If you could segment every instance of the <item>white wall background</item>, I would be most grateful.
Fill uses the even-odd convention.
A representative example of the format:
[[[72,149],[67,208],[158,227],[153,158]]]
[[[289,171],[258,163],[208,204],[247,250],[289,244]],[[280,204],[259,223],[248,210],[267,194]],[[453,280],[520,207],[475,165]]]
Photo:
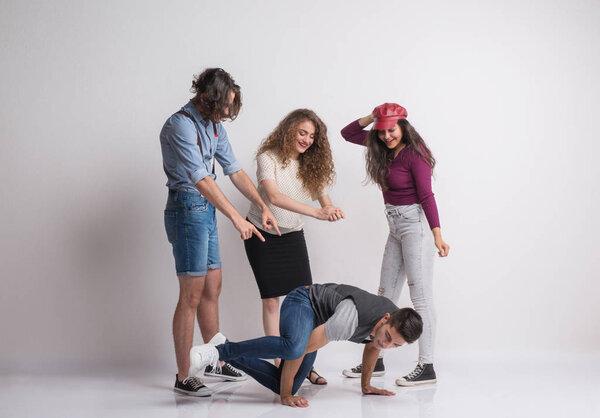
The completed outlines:
[[[329,126],[338,178],[332,197],[349,218],[336,224],[307,221],[306,231],[315,282],[347,282],[375,292],[387,230],[380,192],[373,186],[362,187],[365,172],[361,148],[344,143],[338,130],[384,101],[396,101],[407,107],[410,120],[423,135],[439,161],[434,185],[445,239],[452,247],[451,256],[437,262],[435,284],[439,320],[438,351],[544,349],[600,351],[600,277],[598,165],[598,122],[600,89],[600,3],[593,1],[348,1],[101,1],[0,1],[0,234],[0,371],[62,370],[124,365],[174,367],[170,325],[178,291],[172,258],[163,228],[162,211],[166,198],[158,135],[164,120],[188,100],[192,75],[211,65],[225,67],[242,87],[245,103],[239,119],[226,125],[237,156],[254,179],[253,155],[259,143],[288,111],[298,107],[313,108]],[[236,231],[223,217],[219,219],[224,275],[221,318],[222,330],[235,340],[261,335],[259,294]],[[222,175],[218,183],[243,214],[249,205]],[[402,303],[410,304],[406,291]]]

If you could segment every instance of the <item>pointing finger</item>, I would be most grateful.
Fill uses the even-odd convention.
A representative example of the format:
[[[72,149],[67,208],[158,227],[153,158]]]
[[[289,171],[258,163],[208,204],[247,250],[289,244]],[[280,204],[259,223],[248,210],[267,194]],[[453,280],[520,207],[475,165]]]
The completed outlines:
[[[250,236],[253,232],[262,242],[265,242],[265,240],[263,236],[261,234],[253,225],[250,232]]]

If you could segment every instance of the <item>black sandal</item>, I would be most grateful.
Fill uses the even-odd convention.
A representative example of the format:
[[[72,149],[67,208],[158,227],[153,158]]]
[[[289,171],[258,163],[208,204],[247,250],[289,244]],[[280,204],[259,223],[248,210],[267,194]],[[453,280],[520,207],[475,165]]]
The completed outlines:
[[[308,375],[306,377],[312,384],[319,385],[326,385],[327,383],[326,379],[317,373],[313,367],[310,371]],[[314,373],[317,377],[317,378],[313,381],[310,376]]]

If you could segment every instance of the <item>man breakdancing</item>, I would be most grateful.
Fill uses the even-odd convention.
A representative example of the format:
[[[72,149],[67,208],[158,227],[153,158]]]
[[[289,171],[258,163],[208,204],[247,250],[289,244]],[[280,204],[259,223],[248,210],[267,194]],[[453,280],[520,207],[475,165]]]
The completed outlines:
[[[376,296],[354,286],[330,283],[298,287],[287,295],[281,307],[280,320],[280,336],[267,336],[240,342],[230,342],[220,333],[212,340],[218,344],[206,344],[192,347],[190,351],[190,377],[199,374],[209,365],[218,366],[219,361],[225,361],[244,371],[264,386],[280,395],[282,404],[294,407],[305,407],[309,404],[304,397],[294,396],[312,367],[318,350],[331,341],[347,340],[365,344],[363,355],[361,385],[363,394],[394,395],[394,392],[370,386],[370,378],[380,350],[397,347],[416,341],[422,333],[423,324],[420,315],[411,308],[399,308],[384,296]],[[264,359],[282,358],[279,368]]]

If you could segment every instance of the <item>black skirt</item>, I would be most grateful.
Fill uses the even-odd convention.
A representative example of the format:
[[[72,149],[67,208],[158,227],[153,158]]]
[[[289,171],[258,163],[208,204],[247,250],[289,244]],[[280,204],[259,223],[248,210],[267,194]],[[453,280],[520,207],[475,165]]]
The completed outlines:
[[[312,284],[312,279],[307,249],[303,230],[283,234],[279,236],[260,231],[266,241],[262,243],[256,234],[244,242],[246,253],[257,283],[262,299],[283,296],[298,287]]]

